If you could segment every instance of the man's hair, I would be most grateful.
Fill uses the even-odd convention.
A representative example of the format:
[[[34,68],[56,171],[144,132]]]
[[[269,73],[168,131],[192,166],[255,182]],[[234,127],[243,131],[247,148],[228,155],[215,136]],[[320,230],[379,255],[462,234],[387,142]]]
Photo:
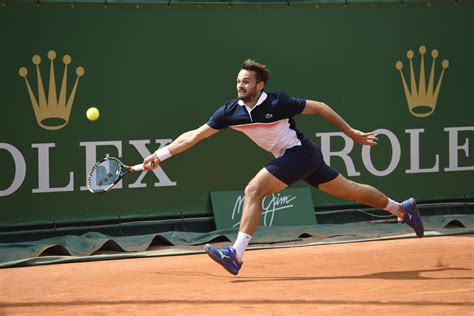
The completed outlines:
[[[254,71],[256,76],[256,81],[257,83],[262,81],[265,83],[269,80],[270,76],[270,72],[266,67],[265,65],[259,63],[254,60],[250,59],[245,60],[240,68],[249,71]]]

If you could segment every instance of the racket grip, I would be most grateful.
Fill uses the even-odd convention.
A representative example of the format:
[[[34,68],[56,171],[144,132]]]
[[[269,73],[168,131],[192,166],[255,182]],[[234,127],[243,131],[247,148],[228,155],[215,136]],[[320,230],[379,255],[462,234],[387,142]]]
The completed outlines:
[[[132,171],[136,172],[139,171],[143,171],[144,169],[144,164],[138,164],[136,165],[135,165],[131,167]],[[150,162],[149,165],[150,167],[154,167],[154,162]]]
[[[136,172],[139,171],[143,171],[144,169],[144,165],[142,164],[139,164],[135,165],[131,167],[132,171]]]

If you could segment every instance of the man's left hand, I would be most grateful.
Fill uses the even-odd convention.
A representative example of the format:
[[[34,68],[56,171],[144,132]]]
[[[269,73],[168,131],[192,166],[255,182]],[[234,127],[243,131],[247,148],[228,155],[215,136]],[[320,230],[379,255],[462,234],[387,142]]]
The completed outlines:
[[[378,138],[376,137],[374,132],[365,133],[361,131],[353,129],[352,129],[348,135],[349,136],[353,139],[353,141],[359,144],[364,145],[368,145],[370,146],[377,145],[377,142]]]

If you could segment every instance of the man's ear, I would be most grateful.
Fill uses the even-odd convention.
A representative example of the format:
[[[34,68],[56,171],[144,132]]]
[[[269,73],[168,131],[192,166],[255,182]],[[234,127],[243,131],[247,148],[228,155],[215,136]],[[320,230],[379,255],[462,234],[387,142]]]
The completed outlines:
[[[265,82],[263,81],[261,81],[257,83],[257,88],[260,92],[261,91],[263,90],[265,86]]]

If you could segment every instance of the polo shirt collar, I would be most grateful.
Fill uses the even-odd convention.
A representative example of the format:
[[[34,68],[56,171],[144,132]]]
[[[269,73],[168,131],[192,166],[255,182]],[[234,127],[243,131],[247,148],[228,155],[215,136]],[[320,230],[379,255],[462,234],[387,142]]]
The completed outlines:
[[[263,90],[255,106],[253,107],[255,107],[261,104],[266,100],[267,96],[266,92],[264,91]],[[242,100],[238,100],[238,104],[241,106],[246,106],[246,105]]]

